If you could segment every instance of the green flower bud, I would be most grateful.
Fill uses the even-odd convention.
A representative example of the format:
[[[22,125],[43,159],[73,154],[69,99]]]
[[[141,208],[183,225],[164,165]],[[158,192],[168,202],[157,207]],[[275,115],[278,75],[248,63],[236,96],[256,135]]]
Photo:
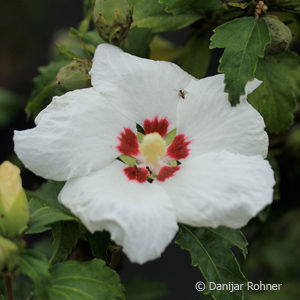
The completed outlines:
[[[128,2],[125,0],[96,0],[94,10],[94,20],[95,26],[100,36],[106,41],[112,44],[119,44],[126,36],[131,26],[132,20],[130,9]]]
[[[7,268],[10,272],[16,264],[17,262],[17,257],[16,252],[17,254],[18,248],[16,244],[15,244],[11,241],[1,236],[0,237],[0,272],[5,269]]]
[[[291,42],[292,38],[292,34],[288,26],[287,26],[283,23],[275,16],[269,15],[264,16],[264,18],[268,26],[271,38],[271,42],[266,48],[266,54],[272,54],[270,55],[278,54],[287,50]]]
[[[22,185],[19,168],[7,161],[4,161],[0,166],[0,234],[8,238],[12,239],[22,234],[22,232],[26,229],[29,218],[29,212],[27,198]]]
[[[300,124],[297,124],[290,132],[286,140],[286,147],[290,156],[297,158],[297,157],[300,158]]]
[[[84,60],[76,59],[67,65],[61,68],[58,73],[56,77],[57,81],[56,81],[59,87],[63,92],[72,91],[72,90],[86,88],[91,86],[91,82],[89,72],[91,68],[91,64],[89,60]]]

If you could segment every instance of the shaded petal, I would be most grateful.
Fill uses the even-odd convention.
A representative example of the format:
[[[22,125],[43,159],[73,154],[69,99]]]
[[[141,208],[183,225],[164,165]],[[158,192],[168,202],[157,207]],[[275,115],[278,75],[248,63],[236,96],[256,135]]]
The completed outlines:
[[[92,68],[90,72],[93,86],[98,90],[105,92],[115,106],[121,111],[142,126],[146,118],[152,120],[157,116],[160,120],[166,117],[170,125],[169,130],[173,129],[175,125],[176,113],[176,108],[180,98],[179,91],[185,88],[193,77],[188,74],[175,64],[168,62],[150,60],[137,57],[124,52],[117,47],[107,44],[100,44],[97,49],[94,56]]]
[[[195,226],[203,226],[216,227],[222,225],[234,228],[238,228],[244,225],[253,217],[267,205],[271,203],[272,199],[274,180],[273,172],[268,162],[260,156],[246,156],[224,152],[219,153],[208,153],[186,161],[180,166],[180,170],[172,177],[160,185],[168,192],[176,210],[179,222]]]
[[[54,97],[50,105],[39,114],[36,119],[37,126],[35,128],[23,131],[16,131],[14,136],[15,150],[18,156],[28,169],[32,170],[36,174],[45,178],[61,181],[69,179],[73,177],[82,176],[91,172],[99,169],[110,163],[120,154],[116,147],[121,142],[117,139],[124,127],[135,129],[135,124],[114,110],[104,97],[93,88],[76,90],[59,97]]]
[[[177,119],[177,133],[184,133],[188,139],[192,139],[190,146],[190,157],[194,157],[200,154],[208,152],[216,152],[224,150],[245,155],[261,155],[266,158],[268,147],[268,137],[264,129],[265,125],[262,116],[245,100],[246,96],[241,97],[241,103],[234,107],[231,106],[228,100],[228,94],[224,92],[224,75],[217,75],[199,80],[193,80],[187,88],[185,96],[178,106]],[[255,80],[246,86],[246,92],[249,93],[255,89],[261,82],[257,80]]]
[[[171,241],[177,230],[176,216],[169,198],[167,194],[160,186],[146,182],[144,184],[129,180],[124,173],[124,164],[116,160],[112,164],[101,170],[93,173],[85,177],[73,179],[67,182],[59,196],[59,200],[75,214],[91,232],[100,231],[104,229],[108,230],[111,234],[111,238],[118,244],[124,246],[124,251],[128,256],[132,262],[142,263],[159,257],[164,249]]]

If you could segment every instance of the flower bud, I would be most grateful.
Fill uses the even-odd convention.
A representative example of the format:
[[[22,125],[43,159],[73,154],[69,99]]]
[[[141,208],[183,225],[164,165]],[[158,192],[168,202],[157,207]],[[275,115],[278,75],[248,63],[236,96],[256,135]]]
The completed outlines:
[[[95,26],[100,36],[106,41],[112,44],[119,44],[126,36],[130,28],[132,21],[132,19],[129,5],[127,0],[96,0],[94,8],[94,20]]]
[[[29,212],[27,198],[22,185],[19,168],[7,161],[4,161],[0,166],[0,234],[8,238],[12,239],[20,235],[26,229],[29,218]]]
[[[61,68],[57,74],[56,79],[57,79],[57,83],[59,87],[63,92],[72,91],[72,90],[86,88],[91,86],[91,82],[89,72],[91,68],[91,64],[89,60],[84,60],[76,59],[67,65]]]
[[[0,272],[6,268],[10,271],[11,271],[16,264],[17,262],[17,258],[16,254],[18,250],[18,248],[16,244],[15,244],[11,241],[1,236],[0,237]]]
[[[288,26],[287,26],[283,23],[275,16],[270,15],[266,15],[264,18],[268,26],[270,35],[271,37],[271,42],[266,48],[266,54],[272,54],[270,55],[278,54],[287,50],[291,42],[292,38],[292,34]]]

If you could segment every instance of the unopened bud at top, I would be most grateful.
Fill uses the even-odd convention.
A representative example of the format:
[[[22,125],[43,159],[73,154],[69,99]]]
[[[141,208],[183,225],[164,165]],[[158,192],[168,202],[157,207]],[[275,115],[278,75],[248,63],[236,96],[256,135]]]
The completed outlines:
[[[271,15],[267,15],[263,17],[266,22],[267,23],[271,39],[271,43],[266,47],[266,53],[271,55],[278,54],[288,49],[289,46],[292,40],[292,34],[288,26],[287,26],[278,19],[278,17]]]
[[[94,10],[94,20],[95,26],[98,32],[103,39],[109,43],[118,45],[126,36],[130,28],[132,22],[132,18],[129,5],[127,0],[96,0]]]
[[[22,184],[19,168],[7,161],[4,161],[0,166],[0,235],[12,239],[22,234],[22,232],[26,229],[29,218],[29,212],[27,199]]]

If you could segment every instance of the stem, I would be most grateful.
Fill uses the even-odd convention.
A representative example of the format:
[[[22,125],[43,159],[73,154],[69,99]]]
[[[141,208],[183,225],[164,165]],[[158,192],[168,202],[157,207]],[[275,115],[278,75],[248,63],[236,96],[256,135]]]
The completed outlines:
[[[7,300],[14,300],[13,289],[13,275],[11,273],[7,273],[4,278],[5,278],[5,283],[7,295]]]
[[[118,246],[111,246],[109,249],[111,253],[111,260],[109,264],[109,267],[113,268],[111,269],[116,269],[119,263],[122,256],[122,247]]]

